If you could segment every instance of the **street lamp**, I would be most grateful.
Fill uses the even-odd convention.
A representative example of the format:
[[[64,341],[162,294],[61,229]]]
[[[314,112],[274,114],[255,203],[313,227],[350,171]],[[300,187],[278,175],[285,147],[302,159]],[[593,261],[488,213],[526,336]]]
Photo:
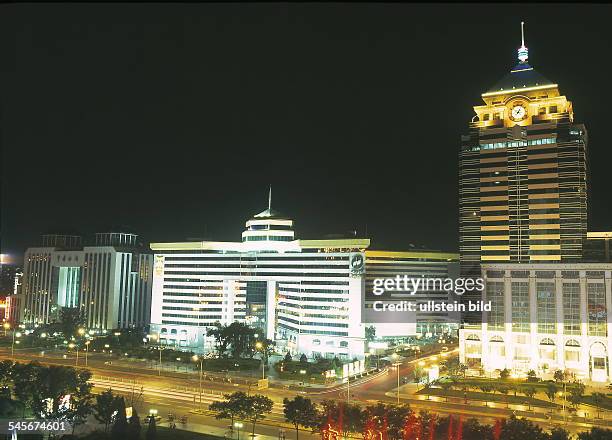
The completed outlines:
[[[5,322],[3,325],[4,330],[4,334],[5,338],[7,336],[7,332],[10,327],[11,327],[9,323]]]
[[[243,423],[239,422],[235,422],[234,425],[235,428],[237,428],[237,440],[240,440],[240,430],[243,426]]]
[[[77,344],[71,343],[67,346],[71,349],[72,349],[76,347],[76,357],[75,366],[78,366],[78,362],[79,350],[78,346],[75,345]]]
[[[203,362],[204,358],[203,357],[199,357],[195,354],[192,358],[194,361],[199,362],[199,410],[201,413],[202,409],[202,387],[203,367]]]
[[[392,365],[396,366],[397,370],[397,403],[399,406],[400,402],[400,368],[401,362],[398,362],[399,355],[397,353],[393,353],[392,357],[396,362]]]
[[[14,348],[15,342],[16,344],[15,338],[17,338],[21,337],[21,333],[16,331],[16,329],[13,329],[13,335],[11,349],[11,359],[15,358],[14,357]],[[18,341],[16,342],[18,343],[20,342]]]
[[[265,379],[265,370],[264,353],[262,349],[263,349],[263,343],[259,341],[257,343],[256,341],[255,348],[258,350],[262,350],[261,358],[262,368],[262,379]]]
[[[87,367],[88,363],[88,347],[90,343],[90,341],[86,341],[85,344],[86,347],[85,352],[85,364]]]
[[[86,332],[87,331],[83,328],[79,328],[77,331],[78,335],[83,336]]]

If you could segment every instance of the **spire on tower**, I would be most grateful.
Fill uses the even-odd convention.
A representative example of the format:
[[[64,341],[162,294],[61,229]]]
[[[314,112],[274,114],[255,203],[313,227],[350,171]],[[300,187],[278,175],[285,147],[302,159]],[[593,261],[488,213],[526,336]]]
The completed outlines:
[[[525,22],[521,21],[521,42],[522,42],[521,46],[518,50],[518,59],[520,63],[526,63],[528,59],[528,50],[524,43],[524,23]]]
[[[270,184],[269,189],[269,197],[268,206],[268,210],[271,210],[271,200],[272,188]]]

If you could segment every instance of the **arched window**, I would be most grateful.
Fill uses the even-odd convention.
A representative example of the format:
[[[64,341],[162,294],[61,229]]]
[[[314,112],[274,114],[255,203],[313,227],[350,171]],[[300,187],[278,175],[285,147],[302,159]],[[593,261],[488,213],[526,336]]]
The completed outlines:
[[[545,338],[541,340],[540,345],[554,346],[555,344],[555,343],[552,339],[548,338]]]
[[[493,336],[492,338],[491,336],[490,342],[499,342],[503,343],[504,342],[502,337],[500,336]]]
[[[162,328],[161,331],[162,334],[166,334],[167,332],[167,328]]]
[[[466,340],[473,341],[480,341],[480,338],[475,334],[471,334],[467,336]]]
[[[175,329],[171,329],[171,334],[177,334],[177,330]]]
[[[573,339],[571,339],[567,341],[565,345],[568,347],[580,347],[580,343],[577,341]]]
[[[348,346],[348,342],[346,341],[341,341],[340,343],[340,347],[343,348],[349,347]]]

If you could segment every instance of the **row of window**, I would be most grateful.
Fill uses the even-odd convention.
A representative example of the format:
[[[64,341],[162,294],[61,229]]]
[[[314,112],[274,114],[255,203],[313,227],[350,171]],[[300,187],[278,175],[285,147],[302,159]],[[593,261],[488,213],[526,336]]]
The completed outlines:
[[[480,145],[471,147],[470,151],[475,151],[495,149],[510,148],[514,148],[524,146],[543,145],[556,143],[557,139],[554,137],[549,138],[536,139],[525,141],[515,141],[501,142],[480,144]]]

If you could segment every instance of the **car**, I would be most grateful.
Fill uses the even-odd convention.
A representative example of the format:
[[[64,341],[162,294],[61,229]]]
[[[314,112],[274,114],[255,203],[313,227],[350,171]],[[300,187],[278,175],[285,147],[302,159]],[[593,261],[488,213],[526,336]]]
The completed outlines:
[[[449,350],[447,346],[443,346],[441,350],[443,351],[441,352],[447,352]]]
[[[149,423],[150,418],[154,418],[156,423],[162,422],[161,421],[162,419],[159,415],[155,414],[149,414],[144,418],[144,422],[147,423]]]

